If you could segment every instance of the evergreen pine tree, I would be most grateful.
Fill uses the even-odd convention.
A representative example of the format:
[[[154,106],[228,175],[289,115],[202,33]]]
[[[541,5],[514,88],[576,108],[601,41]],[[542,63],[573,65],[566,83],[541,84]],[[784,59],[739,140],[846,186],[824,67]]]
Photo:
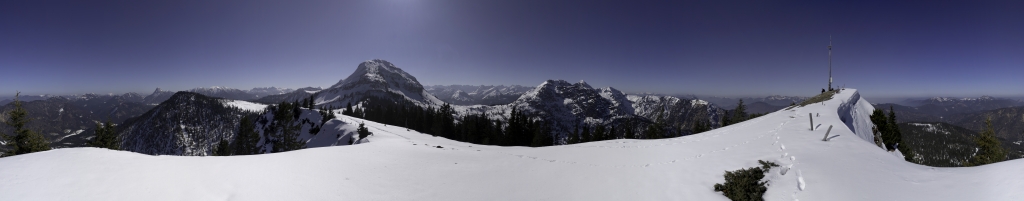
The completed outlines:
[[[538,128],[534,130],[533,137],[531,145],[533,147],[538,147],[550,145],[551,141],[550,135],[549,133],[547,124],[543,122],[538,121],[539,126],[537,126]]]
[[[912,161],[913,154],[910,148],[903,140],[902,135],[897,123],[896,118],[893,107],[890,105],[890,110],[888,115],[887,122],[888,129],[891,135],[893,140],[891,143],[905,156],[905,160]]]
[[[889,126],[888,118],[884,111],[880,109],[875,109],[870,116],[870,119],[877,129],[887,150],[895,150],[892,146],[894,139],[890,130],[893,126]]]
[[[999,140],[995,135],[994,129],[991,122],[991,119],[986,119],[986,129],[974,138],[975,142],[978,147],[978,151],[972,158],[966,166],[977,166],[999,162],[1006,159],[1006,151],[1002,148]]]
[[[721,122],[723,127],[728,126],[733,124],[733,122],[731,119],[731,115],[732,113],[728,111],[725,111],[721,119]]]
[[[654,123],[649,125],[647,129],[644,131],[644,135],[646,139],[659,139],[663,137],[664,135],[664,121],[662,117],[662,114],[659,113]]]
[[[241,120],[238,133],[233,142],[234,155],[247,155],[258,154],[259,148],[257,145],[260,139],[259,135],[255,129],[254,120],[253,122],[249,116],[243,116]]]
[[[214,151],[214,155],[217,156],[230,156],[231,154],[231,149],[227,139],[221,139]]]
[[[595,128],[594,135],[593,133],[594,137],[593,136],[592,141],[597,141],[608,140],[608,138],[606,138],[606,132],[607,132],[604,126],[602,125],[597,125]]]
[[[590,126],[585,124],[584,123],[582,130],[582,132],[580,136],[580,142],[588,142],[593,141],[592,134],[590,130]]]
[[[350,101],[348,104],[347,102],[347,105],[345,109],[342,113],[343,115],[352,116],[353,116],[352,111],[352,105]]]
[[[621,137],[618,133],[616,128],[615,125],[610,125],[612,126],[608,129],[608,133],[607,135],[609,136],[608,139],[621,139]]]
[[[742,99],[740,99],[736,108],[734,109],[733,116],[731,119],[733,124],[745,121],[747,118],[746,108],[744,104]]]
[[[567,144],[574,144],[579,143],[580,125],[580,124],[581,123],[577,122],[573,131],[569,136],[567,140]]]
[[[301,149],[306,145],[299,139],[301,126],[302,125],[298,119],[297,107],[299,107],[298,102],[289,103],[283,102],[274,109],[274,121],[272,131],[270,135],[273,137],[273,152],[282,152]]]
[[[628,118],[624,126],[623,131],[624,139],[632,139],[636,137],[635,134],[635,128],[634,121],[632,118]]]
[[[14,129],[15,135],[9,135],[3,134],[8,146],[8,151],[2,155],[4,156],[11,156],[36,152],[50,150],[49,142],[41,135],[26,128],[25,127],[29,120],[26,110],[22,106],[22,102],[19,100],[20,92],[16,94],[16,97],[13,103],[16,108],[8,113],[8,119],[6,123]]]
[[[92,140],[88,142],[89,145],[94,147],[103,148],[114,150],[119,150],[118,139],[111,121],[108,119],[106,122],[101,124],[99,123],[96,124],[95,135]]]
[[[710,130],[710,128],[708,124],[705,121],[701,120],[700,121],[696,121],[694,124],[692,133],[694,134],[699,133],[705,132]]]

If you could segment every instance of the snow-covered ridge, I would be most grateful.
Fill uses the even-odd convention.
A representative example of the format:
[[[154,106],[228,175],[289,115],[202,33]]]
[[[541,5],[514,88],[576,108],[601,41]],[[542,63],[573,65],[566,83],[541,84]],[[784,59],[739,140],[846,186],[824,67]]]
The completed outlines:
[[[764,198],[769,200],[1018,200],[1024,196],[1024,174],[1013,174],[1024,168],[1024,160],[1014,160],[976,167],[936,168],[909,163],[862,139],[844,123],[841,116],[855,116],[872,111],[859,105],[870,105],[848,88],[824,103],[783,110],[727,127],[684,137],[654,140],[612,140],[542,148],[485,146],[452,141],[393,126],[342,116],[330,121],[353,125],[362,121],[373,134],[366,143],[350,146],[327,147],[253,156],[210,157],[153,156],[93,148],[71,148],[0,158],[0,200],[199,200],[494,200],[718,200],[727,200],[722,194],[711,189],[713,184],[723,182],[722,172],[757,166],[757,159],[779,163],[763,178],[769,183]],[[808,114],[813,114],[821,129],[808,130]],[[835,125],[827,142],[821,140],[828,125]],[[332,130],[348,131],[347,127]]]
[[[838,108],[838,113],[841,121],[855,134],[862,139],[870,143],[874,143],[874,136],[871,128],[875,125],[870,121],[870,116],[874,109],[872,105],[860,97],[859,93],[854,89],[845,89],[842,93],[838,93],[833,96],[833,100],[837,100],[841,102]],[[828,101],[832,103],[836,101]]]

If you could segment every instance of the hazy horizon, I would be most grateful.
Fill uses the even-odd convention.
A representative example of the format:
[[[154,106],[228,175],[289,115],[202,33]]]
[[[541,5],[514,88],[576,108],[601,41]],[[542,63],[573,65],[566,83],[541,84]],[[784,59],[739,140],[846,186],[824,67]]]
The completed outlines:
[[[584,80],[594,87],[611,87],[630,93],[691,94],[701,96],[745,97],[774,95],[812,96],[827,86],[829,61],[827,47],[831,35],[834,87],[859,88],[866,98],[875,97],[1024,97],[1024,37],[1024,2],[939,2],[926,5],[883,1],[833,2],[672,2],[668,3],[537,1],[387,1],[142,1],[138,2],[68,1],[0,1],[0,68],[7,70],[0,77],[0,96],[53,94],[57,95],[136,92],[146,96],[156,88],[176,90],[215,86],[248,89],[255,87],[328,87],[351,74],[362,60],[386,59],[416,77],[423,85],[512,85],[535,86],[549,79]]]

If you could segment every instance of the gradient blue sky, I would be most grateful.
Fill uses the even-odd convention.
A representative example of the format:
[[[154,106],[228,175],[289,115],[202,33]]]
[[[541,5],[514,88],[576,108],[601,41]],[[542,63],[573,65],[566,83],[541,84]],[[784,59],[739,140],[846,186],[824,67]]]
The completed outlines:
[[[474,0],[448,1],[402,0],[360,1],[37,1],[17,0],[0,2],[0,96],[12,95],[17,89],[26,94],[112,93],[139,92],[146,96],[156,87],[178,91],[201,86],[225,86],[234,88],[328,86],[349,75],[361,61],[377,58],[389,60],[427,84],[514,84],[534,86],[548,79],[585,80],[595,87],[611,86],[624,91],[728,96],[781,95],[814,95],[827,85],[827,46],[832,35],[835,84],[860,89],[865,96],[1024,96],[1024,5],[1023,1],[903,2],[877,1],[702,1],[478,1]]]

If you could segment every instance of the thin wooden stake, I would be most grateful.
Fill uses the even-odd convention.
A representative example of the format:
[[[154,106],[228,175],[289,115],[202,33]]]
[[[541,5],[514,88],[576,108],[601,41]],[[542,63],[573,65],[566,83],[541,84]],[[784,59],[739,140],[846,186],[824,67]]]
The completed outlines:
[[[809,113],[810,123],[810,127],[811,125],[810,130],[812,130],[813,132],[814,128],[813,120],[813,116],[812,114],[814,113]]]
[[[823,139],[823,141],[828,141],[828,139],[827,139],[830,132],[833,126],[831,124],[827,131]]]

